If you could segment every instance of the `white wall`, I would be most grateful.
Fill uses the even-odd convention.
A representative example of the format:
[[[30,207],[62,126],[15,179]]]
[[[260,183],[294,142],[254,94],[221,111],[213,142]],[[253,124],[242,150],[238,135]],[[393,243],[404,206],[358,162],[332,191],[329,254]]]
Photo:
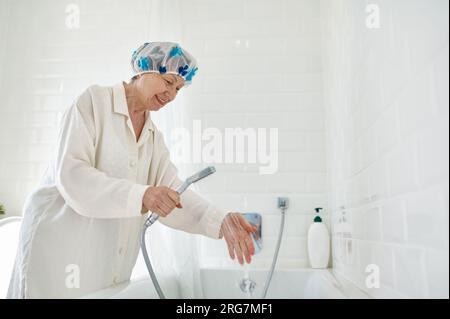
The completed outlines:
[[[270,264],[279,228],[280,214],[276,206],[276,196],[285,195],[291,199],[291,206],[287,213],[286,228],[280,255],[280,266],[307,266],[306,241],[307,228],[312,221],[315,207],[326,207],[325,190],[326,175],[325,168],[324,113],[322,105],[319,2],[314,0],[270,1],[241,0],[221,1],[195,1],[183,1],[183,11],[189,19],[184,34],[186,44],[193,48],[201,65],[198,76],[187,101],[193,119],[201,119],[205,127],[216,127],[223,131],[225,127],[264,128],[275,127],[279,129],[279,171],[272,175],[259,175],[257,165],[231,164],[215,165],[220,173],[200,186],[200,190],[212,201],[222,207],[244,212],[256,211],[263,214],[263,232],[264,250],[254,258],[254,266],[266,266]],[[224,243],[206,239],[202,241],[203,265],[231,266]]]
[[[203,127],[218,127],[222,132],[227,128],[279,128],[279,171],[272,175],[258,175],[258,165],[234,164],[215,164],[219,172],[199,186],[200,192],[220,207],[242,212],[255,211],[264,214],[264,250],[255,260],[255,266],[268,264],[273,253],[280,217],[276,205],[276,197],[280,195],[288,196],[291,200],[280,265],[306,266],[306,230],[311,221],[314,207],[326,207],[325,141],[321,86],[321,63],[319,6],[316,0],[246,1],[195,0],[182,2],[183,45],[197,57],[200,67],[192,87],[182,93],[191,119],[201,119]],[[8,50],[0,53],[1,86],[0,127],[0,202],[4,202],[9,214],[20,215],[24,199],[37,184],[47,164],[54,146],[59,118],[63,110],[70,105],[75,97],[90,84],[112,84],[128,78],[130,53],[143,42],[149,41],[151,8],[151,0],[118,1],[2,0],[0,14],[8,17],[8,33],[1,37]],[[223,243],[206,240],[201,243],[204,264],[229,265],[227,251]],[[80,29],[68,29],[65,24],[66,6],[69,2],[80,6]],[[193,171],[196,165],[186,166],[185,170]]]
[[[324,70],[330,205],[333,233],[333,259],[335,270],[350,279],[373,296],[448,297],[449,249],[448,162],[448,114],[448,0],[390,0],[372,1],[350,0],[326,0],[321,2],[324,31]],[[365,269],[368,264],[376,264],[380,267],[381,289],[368,289],[365,283],[366,275]],[[365,22],[368,15],[365,10],[368,3],[378,4],[380,10],[381,24],[379,29],[367,29]],[[350,228],[343,228],[343,211]]]
[[[374,2],[381,7],[381,29],[370,30],[365,27],[365,1],[359,0],[229,0],[182,0],[183,44],[198,58],[200,69],[194,83],[183,95],[190,120],[201,119],[203,127],[231,128],[238,127],[262,128],[277,127],[279,131],[279,171],[273,175],[258,175],[257,165],[237,164],[216,164],[219,173],[198,186],[202,194],[219,206],[243,212],[256,211],[263,214],[264,251],[255,257],[255,265],[269,265],[278,229],[279,213],[276,206],[276,196],[285,195],[291,199],[279,266],[307,266],[306,233],[314,207],[331,207],[333,229],[333,261],[335,270],[365,289],[365,266],[373,262],[381,267],[381,289],[367,291],[374,296],[402,296],[417,297],[448,296],[448,2],[444,0],[383,0]],[[60,115],[79,93],[91,83],[112,84],[129,77],[129,56],[136,46],[149,39],[151,7],[149,0],[114,1],[1,0],[0,5],[0,49],[0,91],[0,201],[5,204],[9,214],[20,215],[25,196],[37,185],[53,149]],[[230,266],[224,244],[202,239],[202,264]],[[80,5],[80,29],[69,30],[65,24],[67,3]],[[345,220],[351,225],[347,235],[338,221]],[[199,166],[187,165],[186,170]]]
[[[28,194],[37,184],[44,171],[56,141],[57,128],[61,114],[85,88],[92,84],[110,85],[125,79],[130,75],[129,58],[133,50],[146,39],[149,9],[146,1],[134,0],[126,2],[118,1],[69,1],[47,0],[32,1],[26,0],[1,0],[0,15],[8,17],[0,23],[0,44],[7,48],[0,53],[0,193],[0,202],[5,204],[8,214],[20,216],[23,203]],[[66,6],[72,2],[80,6],[80,29],[69,29],[66,25]],[[6,32],[2,33],[1,25],[6,27]]]

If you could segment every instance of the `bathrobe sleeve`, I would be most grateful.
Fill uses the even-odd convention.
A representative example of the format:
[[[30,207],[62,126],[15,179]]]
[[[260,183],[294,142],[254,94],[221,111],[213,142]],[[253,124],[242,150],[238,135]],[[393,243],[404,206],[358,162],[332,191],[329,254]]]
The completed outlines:
[[[222,222],[227,213],[226,211],[215,207],[191,189],[187,189],[180,197],[183,208],[180,209],[176,208],[167,216],[158,218],[159,221],[169,227],[196,234],[201,234],[213,238],[218,239]],[[155,180],[149,183],[158,186],[165,186],[175,190],[183,183],[178,176],[178,171],[174,164],[170,161],[170,154],[164,142],[162,134],[157,130],[155,130],[155,147],[154,154],[158,155],[152,159],[150,176]]]
[[[77,99],[75,103],[64,112],[62,120],[56,147],[55,180],[56,186],[66,203],[75,211],[81,215],[94,218],[121,218],[141,215],[143,194],[149,186],[137,184],[131,181],[112,177],[94,167],[96,150],[95,143],[95,122],[91,96],[88,89]]]

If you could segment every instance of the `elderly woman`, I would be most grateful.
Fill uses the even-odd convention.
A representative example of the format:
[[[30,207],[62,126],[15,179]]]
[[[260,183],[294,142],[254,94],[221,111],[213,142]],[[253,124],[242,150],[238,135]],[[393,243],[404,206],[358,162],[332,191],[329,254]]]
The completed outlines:
[[[250,233],[256,230],[239,213],[225,212],[213,206],[190,189],[180,195],[174,190],[182,183],[177,175],[177,170],[172,163],[162,135],[151,120],[150,112],[159,110],[175,99],[179,90],[190,84],[197,70],[195,59],[176,43],[162,42],[144,43],[133,53],[131,61],[134,75],[129,83],[122,82],[112,87],[91,86],[78,97],[75,102],[64,114],[55,154],[39,186],[26,200],[17,256],[8,294],[8,298],[70,298],[82,296],[129,279],[139,253],[139,235],[148,213],[153,212],[160,216],[159,221],[169,227],[226,241],[231,259],[237,257],[241,265],[245,260],[249,263],[254,252],[254,248]],[[72,270],[79,272],[79,287],[68,284],[67,275]]]

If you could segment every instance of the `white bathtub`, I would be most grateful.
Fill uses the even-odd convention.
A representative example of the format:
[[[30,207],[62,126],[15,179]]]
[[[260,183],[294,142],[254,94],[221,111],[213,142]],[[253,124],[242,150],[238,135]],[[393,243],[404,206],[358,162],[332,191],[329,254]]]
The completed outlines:
[[[270,287],[267,294],[267,298],[274,299],[320,299],[369,298],[366,294],[344,279],[338,278],[329,270],[297,269],[281,269],[274,273]],[[203,298],[234,299],[242,299],[261,298],[262,290],[268,270],[252,270],[247,273],[238,269],[204,268],[200,270]],[[86,296],[86,298],[157,298],[151,279],[143,279],[125,283]],[[160,280],[161,285],[168,298],[180,298],[175,280]],[[255,289],[252,294],[242,292],[239,285],[243,278],[252,279],[256,284]]]
[[[330,270],[298,269],[279,269],[274,272],[272,279],[266,298],[271,299],[333,299],[356,298],[367,298],[367,295],[350,283],[342,279],[337,279]],[[226,299],[233,298],[243,299],[248,298],[261,298],[266,278],[268,271],[260,269],[256,270],[252,270],[246,273],[241,270],[228,270],[209,268],[211,269],[202,269],[201,273],[203,293],[206,298],[222,298]],[[250,279],[257,284],[252,294],[241,291],[239,284],[244,277]]]

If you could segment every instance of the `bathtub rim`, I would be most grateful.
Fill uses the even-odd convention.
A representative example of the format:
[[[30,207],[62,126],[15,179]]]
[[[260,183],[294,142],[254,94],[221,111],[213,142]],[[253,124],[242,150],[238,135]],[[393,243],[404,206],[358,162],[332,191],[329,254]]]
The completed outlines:
[[[361,289],[355,284],[347,279],[332,268],[318,269],[310,268],[306,267],[302,268],[281,267],[277,269],[276,268],[275,273],[282,272],[294,272],[316,273],[320,275],[324,276],[328,283],[338,290],[345,298],[350,299],[374,299],[368,293]],[[199,269],[200,273],[203,270],[228,271],[244,271],[244,268],[239,268],[235,266],[201,266]],[[266,267],[257,267],[248,269],[249,273],[256,272],[268,272],[270,268]]]

